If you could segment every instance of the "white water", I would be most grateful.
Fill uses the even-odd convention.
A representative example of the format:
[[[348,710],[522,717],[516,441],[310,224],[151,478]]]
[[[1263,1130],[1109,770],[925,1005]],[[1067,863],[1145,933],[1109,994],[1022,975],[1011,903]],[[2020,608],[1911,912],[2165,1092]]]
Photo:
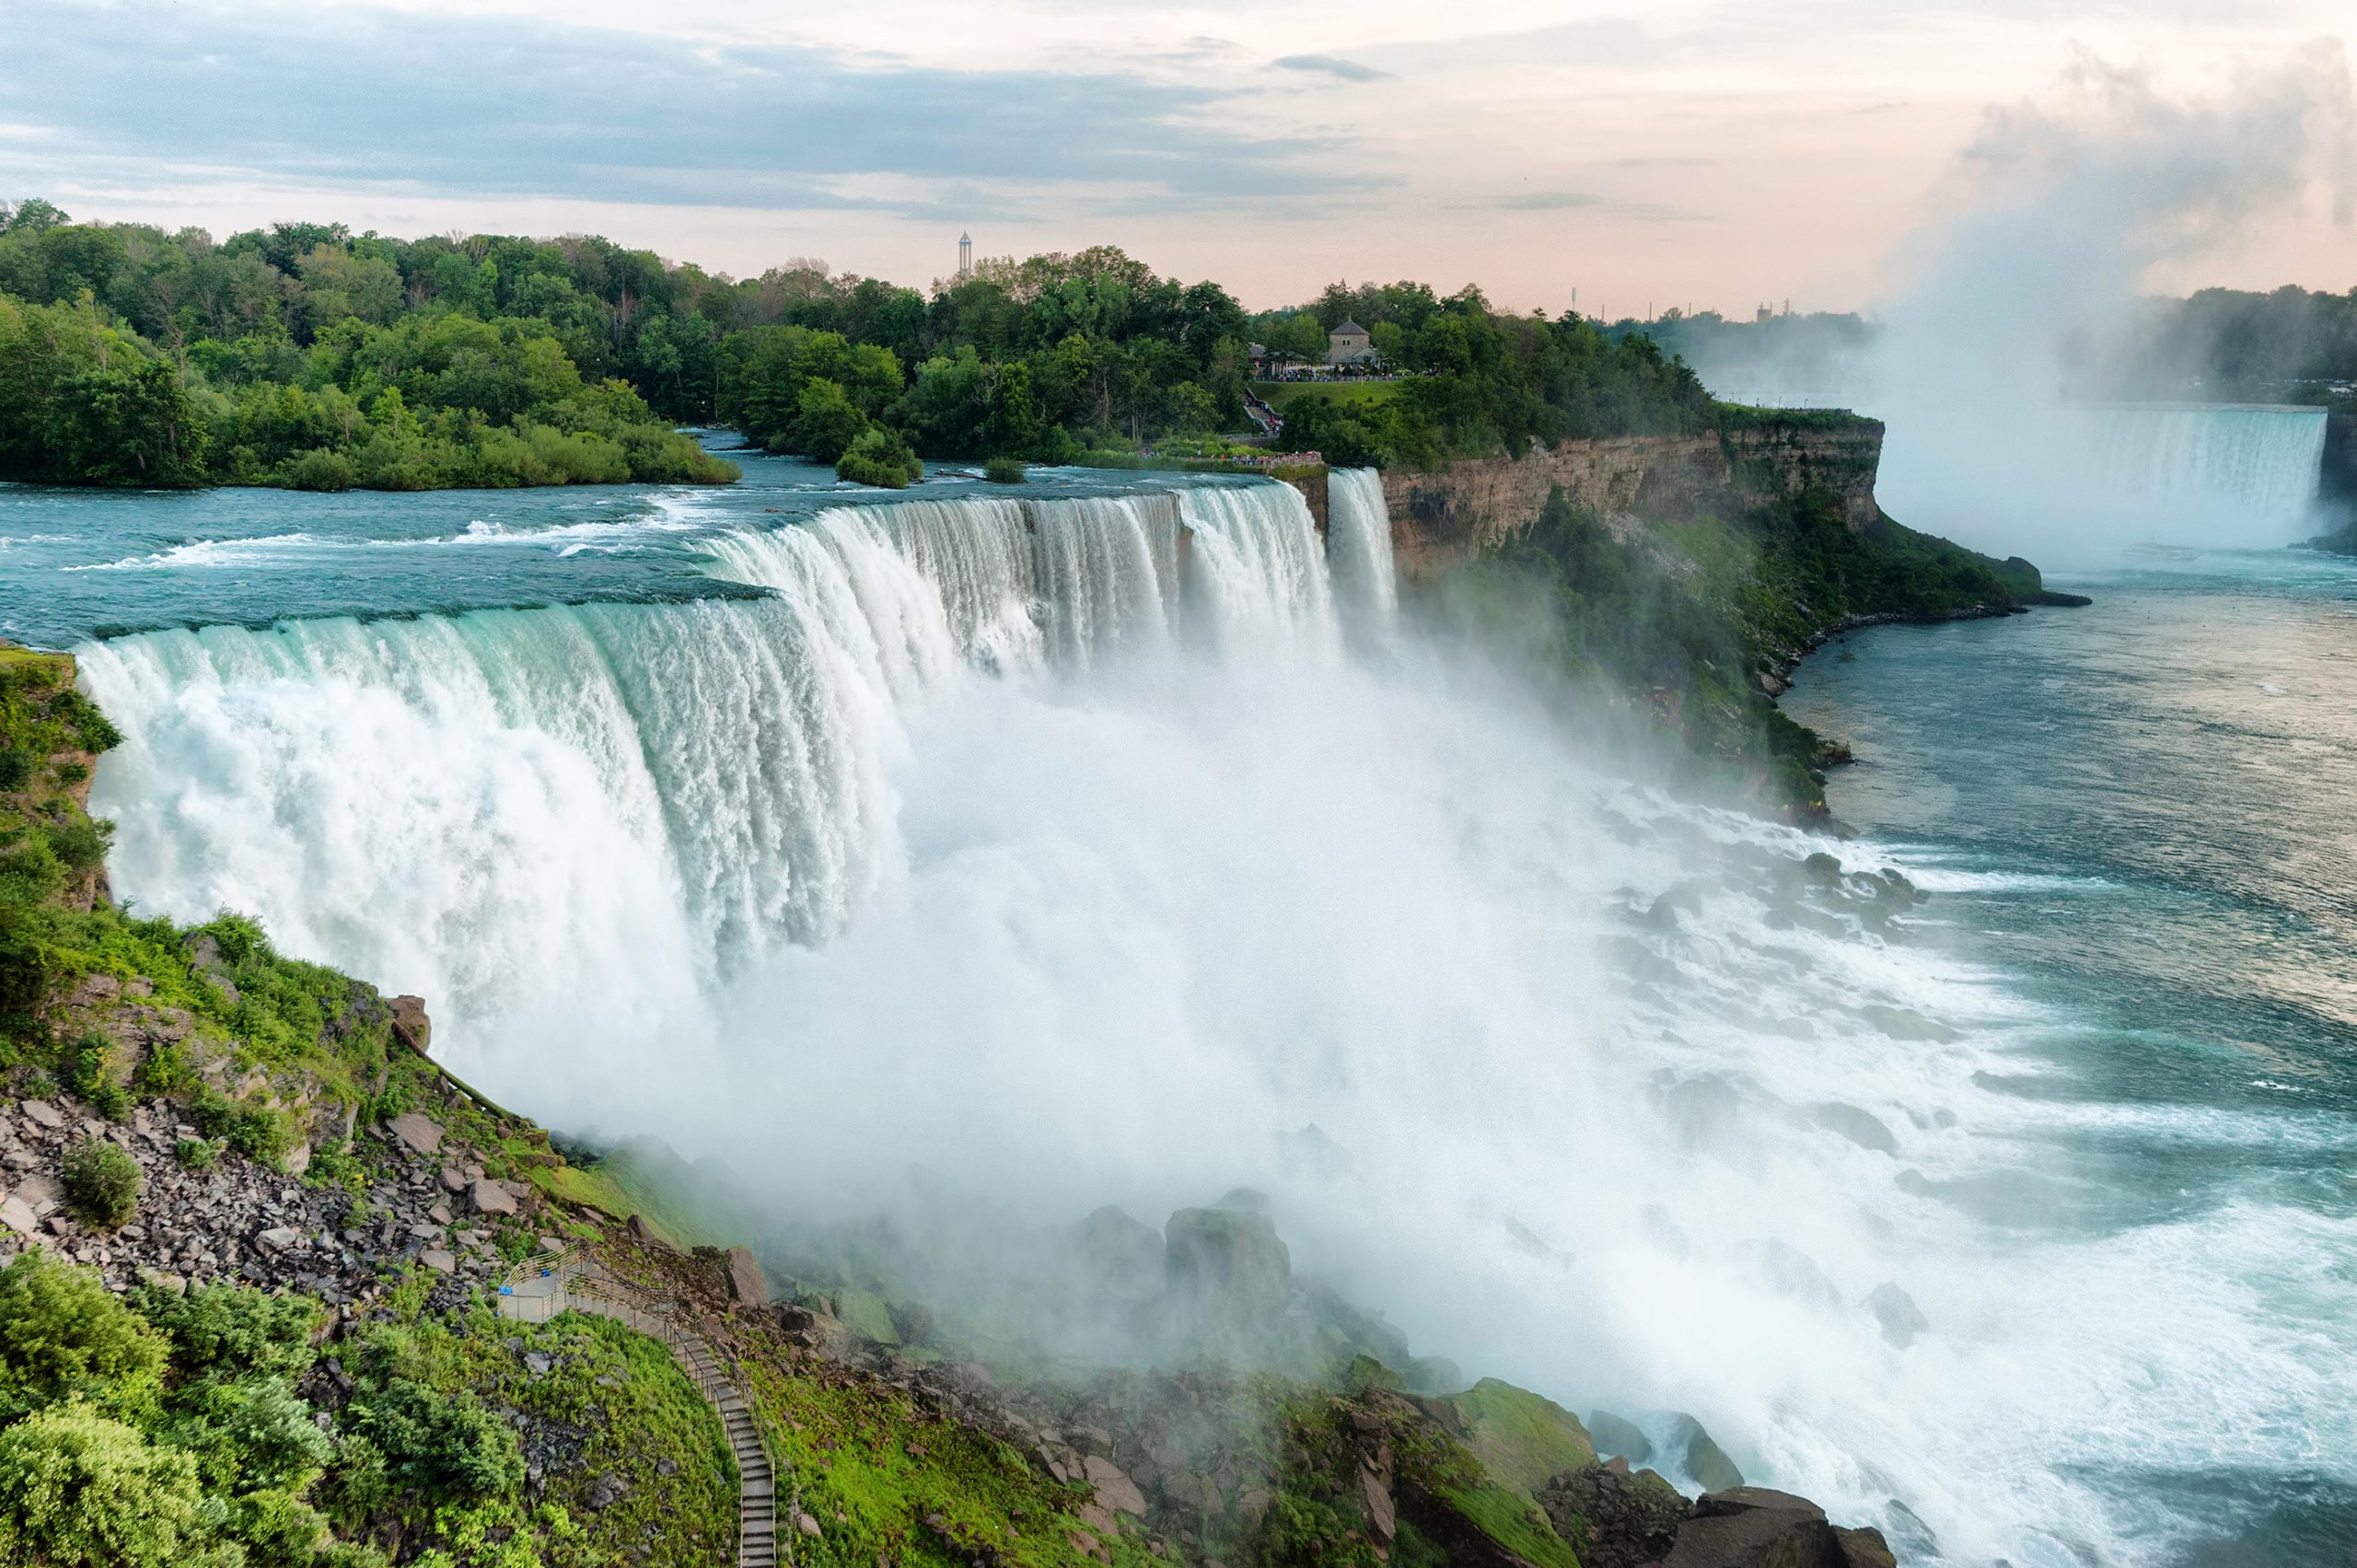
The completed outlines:
[[[1331,470],[1329,491],[1329,558],[1337,596],[1351,605],[1371,624],[1387,627],[1396,619],[1398,598],[1390,520],[1378,470],[1367,468]]]
[[[2125,501],[2150,505],[2165,523],[2202,528],[2222,518],[2247,530],[2248,543],[2262,544],[2304,527],[2317,493],[2326,432],[2326,412],[2320,408],[2193,405],[2121,406],[2087,411],[2103,475]]]
[[[2033,1179],[2083,1113],[1983,1087],[2029,1019],[1996,981],[1845,923],[1771,920],[1778,877],[1816,844],[1787,830],[1664,801],[1591,772],[1582,739],[1500,682],[1409,644],[1378,672],[1340,658],[1335,588],[1295,493],[1263,485],[1098,502],[989,502],[851,510],[721,546],[716,569],[776,591],[765,601],[575,609],[147,634],[81,649],[87,683],[128,737],[99,770],[96,805],[119,821],[117,889],[181,919],[227,905],[260,914],[285,948],[426,996],[459,1070],[552,1121],[657,1132],[815,1212],[896,1191],[911,1164],[1043,1223],[1118,1200],[1149,1219],[1247,1181],[1273,1192],[1296,1260],[1402,1322],[1421,1346],[1587,1406],[1693,1409],[1753,1475],[1868,1519],[1902,1496],[1962,1559],[2144,1562],[2167,1530],[2152,1504],[2103,1493],[2073,1468],[2130,1459],[2189,1469],[2232,1462],[2268,1430],[2348,1434],[2348,1356],[2248,1320],[2242,1282],[2261,1259],[2330,1260],[2294,1215],[2104,1235],[1992,1225],[1893,1183],[1901,1167],[1942,1182]],[[1901,1352],[1856,1304],[1885,1279],[1914,1295],[1934,1331]],[[1343,1178],[1290,1168],[1274,1137],[1314,1121],[1353,1156]],[[1835,1136],[1803,1112],[1829,1101],[1870,1110],[1894,1137],[1897,1159]],[[1893,1042],[1861,1012],[1867,1003],[1920,1010],[1963,1031],[1947,1044]]]

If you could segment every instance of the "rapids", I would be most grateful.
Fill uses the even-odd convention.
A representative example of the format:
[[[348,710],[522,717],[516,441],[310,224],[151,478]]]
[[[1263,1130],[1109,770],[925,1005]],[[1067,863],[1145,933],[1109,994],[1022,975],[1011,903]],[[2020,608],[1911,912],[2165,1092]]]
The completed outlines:
[[[144,632],[76,636],[87,683],[127,737],[99,767],[94,806],[118,820],[116,891],[182,920],[232,906],[260,915],[284,947],[430,999],[439,1051],[488,1090],[571,1129],[653,1133],[726,1164],[767,1202],[837,1215],[942,1189],[1044,1225],[1117,1201],[1149,1221],[1245,1182],[1269,1191],[1299,1268],[1390,1314],[1417,1345],[1579,1408],[1693,1411],[1751,1476],[1889,1529],[1913,1561],[2172,1563],[2200,1540],[2247,1536],[2256,1495],[2357,1486],[2350,1191],[2318,1178],[2310,1200],[2207,1181],[2167,1198],[2176,1151],[2266,1147],[2322,1172],[2357,1169],[2347,1113],[2296,1100],[2168,1108],[2091,1070],[2081,1023],[2092,1001],[1988,934],[1975,893],[1996,879],[2074,918],[2083,869],[2036,847],[1984,864],[1904,834],[1833,846],[1852,872],[1905,868],[1939,896],[1899,912],[1812,881],[1802,862],[1824,842],[1634,784],[1615,729],[1542,701],[1469,651],[1397,621],[1387,526],[1375,476],[1334,475],[1325,547],[1298,495],[1277,484],[1144,484],[1088,477],[1016,494],[978,486],[873,505],[811,484],[768,517],[757,459],[748,497],[648,496],[571,556],[517,518],[498,543],[391,520],[338,530],[361,502],[273,517],[207,553],[185,528],[40,569],[145,584]],[[1931,1327],[1904,1344],[1864,1304],[1886,1283],[1912,1298]],[[1290,1136],[1314,1122],[1340,1155],[1304,1165]],[[0,617],[61,616],[19,591]]]

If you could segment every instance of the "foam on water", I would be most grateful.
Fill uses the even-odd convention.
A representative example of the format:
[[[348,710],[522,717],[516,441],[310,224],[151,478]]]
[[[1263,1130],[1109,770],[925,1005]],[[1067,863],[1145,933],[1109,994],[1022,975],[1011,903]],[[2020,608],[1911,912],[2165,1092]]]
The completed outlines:
[[[2084,1086],[2085,1019],[2026,990],[1954,927],[1969,899],[2076,894],[2071,877],[1894,843],[1840,846],[1851,869],[1898,868],[1957,898],[1895,915],[1809,886],[1801,863],[1823,842],[1792,829],[1672,800],[1596,770],[1587,738],[1492,675],[1403,637],[1375,668],[1340,656],[1344,623],[1388,608],[1354,569],[1387,551],[1378,483],[1341,474],[1326,553],[1298,494],[1283,485],[835,508],[801,524],[705,540],[714,571],[767,597],[148,633],[81,648],[87,684],[127,736],[100,766],[95,805],[118,821],[116,889],[182,919],[230,905],[260,914],[285,947],[427,996],[458,1070],[553,1120],[658,1132],[816,1212],[882,1201],[918,1163],[1043,1224],[1116,1200],[1150,1219],[1245,1182],[1270,1192],[1299,1267],[1390,1313],[1419,1346],[1586,1408],[1694,1411],[1753,1479],[1809,1493],[1844,1519],[1926,1520],[1952,1562],[2157,1563],[2216,1521],[2169,1473],[2357,1476],[2357,1350],[2346,1336],[2357,1215],[2252,1183],[2127,1180],[2128,1143],[2357,1169],[2349,1122],[2126,1100]],[[1933,1329],[1901,1347],[1861,1304],[1887,1282],[1918,1303]],[[1280,1138],[1314,1121],[1347,1157],[1306,1169]]]

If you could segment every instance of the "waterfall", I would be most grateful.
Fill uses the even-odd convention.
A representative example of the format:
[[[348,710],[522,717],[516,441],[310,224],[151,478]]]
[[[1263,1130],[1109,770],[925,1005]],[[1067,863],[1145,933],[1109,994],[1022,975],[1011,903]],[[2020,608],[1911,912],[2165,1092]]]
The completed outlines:
[[[2126,496],[2150,503],[2165,512],[2197,518],[2216,515],[2242,517],[2260,530],[2300,520],[2316,496],[2326,431],[2326,412],[2320,408],[2222,405],[2155,405],[2111,407],[2090,411],[2091,433],[2106,480]]]
[[[901,866],[891,769],[907,753],[906,723],[961,681],[1088,670],[1108,659],[1195,642],[1221,656],[1336,649],[1332,598],[1307,508],[1291,487],[1266,482],[1089,498],[918,500],[831,508],[802,523],[707,540],[714,574],[768,590],[764,598],[476,611],[364,622],[346,618],[135,634],[79,649],[86,684],[126,737],[98,772],[95,807],[119,823],[110,870],[119,891],[186,921],[229,907],[259,914],[286,948],[432,997],[462,1059],[519,1033],[678,1031],[700,1015],[707,990],[775,948],[834,936]]]
[[[1364,468],[1330,470],[1329,487],[1328,555],[1335,593],[1357,613],[1377,625],[1388,624],[1396,616],[1398,598],[1390,520],[1377,469]]]

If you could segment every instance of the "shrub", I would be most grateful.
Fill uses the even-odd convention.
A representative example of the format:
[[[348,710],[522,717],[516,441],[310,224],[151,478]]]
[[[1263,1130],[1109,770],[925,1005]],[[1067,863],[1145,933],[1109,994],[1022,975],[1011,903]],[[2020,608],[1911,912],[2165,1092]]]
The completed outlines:
[[[886,488],[901,488],[922,477],[923,468],[901,436],[881,427],[872,427],[857,437],[834,465],[839,479]]]
[[[209,1138],[225,1140],[231,1148],[251,1159],[275,1167],[280,1164],[293,1141],[290,1128],[282,1113],[257,1102],[233,1102],[216,1089],[206,1088],[191,1107],[192,1121]]]
[[[52,1568],[162,1568],[178,1559],[198,1527],[199,1493],[194,1463],[185,1455],[148,1445],[137,1431],[76,1402],[38,1413],[0,1433],[0,1562],[45,1564]]]
[[[134,1409],[153,1391],[168,1351],[168,1341],[108,1291],[95,1272],[64,1265],[41,1250],[22,1255],[0,1272],[0,1422],[81,1392],[99,1396],[102,1402]]]
[[[184,1167],[197,1171],[210,1170],[218,1163],[219,1146],[211,1141],[201,1139],[179,1139],[175,1144],[175,1156]]]
[[[0,749],[0,793],[11,793],[24,789],[31,780],[36,761],[29,752],[19,747],[9,747]]]
[[[314,448],[289,459],[280,469],[277,481],[285,487],[309,491],[338,492],[351,489],[356,478],[354,464],[342,454],[324,448]]]
[[[110,1120],[121,1120],[129,1110],[129,1096],[113,1075],[114,1043],[103,1035],[90,1033],[81,1036],[66,1051],[61,1063],[64,1078],[72,1090]]]
[[[215,1283],[180,1295],[151,1289],[141,1293],[138,1305],[148,1321],[169,1337],[171,1364],[184,1373],[301,1373],[314,1359],[309,1337],[319,1310],[308,1297],[273,1296],[245,1284]]]
[[[179,1041],[158,1040],[133,1074],[134,1085],[145,1098],[159,1098],[182,1094],[194,1087],[197,1076],[187,1060],[184,1050]]]
[[[116,1229],[134,1214],[145,1180],[137,1163],[119,1145],[102,1139],[85,1139],[67,1152],[61,1171],[70,1207],[85,1223],[100,1229]]]
[[[481,1499],[515,1491],[524,1481],[524,1464],[514,1434],[470,1393],[444,1396],[406,1378],[397,1378],[380,1394],[353,1408],[354,1425],[381,1454],[387,1479],[396,1486],[412,1487],[429,1494],[456,1493]]]
[[[984,465],[983,475],[986,481],[995,483],[1021,483],[1026,482],[1027,474],[1026,465],[1018,459],[1005,456],[990,458]]]

